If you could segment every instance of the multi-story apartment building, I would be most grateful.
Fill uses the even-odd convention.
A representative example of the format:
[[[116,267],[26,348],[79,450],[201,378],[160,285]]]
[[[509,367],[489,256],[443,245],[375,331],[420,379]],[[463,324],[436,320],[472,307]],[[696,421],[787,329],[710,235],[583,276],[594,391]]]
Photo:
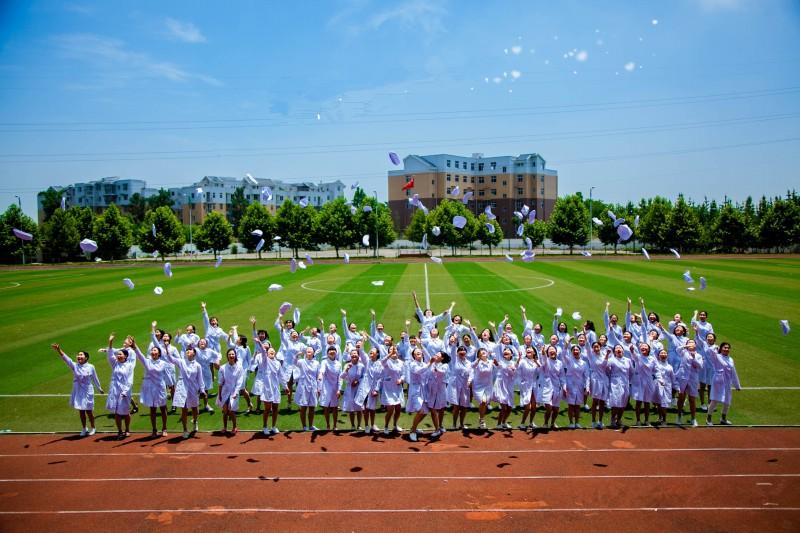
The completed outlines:
[[[536,218],[542,220],[549,218],[558,195],[558,171],[546,168],[545,160],[538,154],[522,154],[518,156],[506,156],[486,157],[478,152],[469,157],[447,154],[425,155],[408,155],[403,159],[403,170],[389,170],[388,175],[389,205],[395,227],[402,231],[409,223],[415,208],[407,200],[416,193],[426,207],[433,208],[445,198],[460,200],[468,190],[474,194],[466,206],[475,214],[480,215],[489,204],[505,234],[509,236],[514,235],[516,228],[513,213],[525,205],[537,211]],[[403,186],[414,178],[414,187],[403,191]],[[458,195],[450,194],[456,187],[460,188]]]
[[[173,209],[184,224],[195,223],[202,223],[207,213],[214,211],[219,212],[228,217],[232,196],[238,187],[243,187],[245,198],[249,201],[260,201],[261,192],[264,187],[269,187],[272,192],[272,199],[264,204],[273,214],[285,200],[290,199],[296,203],[306,197],[309,205],[319,208],[327,202],[344,195],[345,186],[341,181],[323,182],[318,183],[306,182],[291,183],[270,179],[265,179],[206,176],[195,183],[185,186],[167,189],[173,201]],[[95,213],[101,213],[112,203],[116,204],[123,213],[127,213],[130,205],[130,198],[135,192],[146,198],[158,193],[157,189],[147,187],[144,180],[107,177],[99,180],[73,184],[60,189],[66,200],[66,206],[91,207]],[[45,219],[39,193],[38,216],[40,223]]]
[[[106,177],[99,180],[76,183],[61,189],[67,207],[90,207],[95,213],[101,213],[112,203],[116,204],[123,213],[127,212],[130,205],[130,199],[136,192],[145,197],[158,193],[155,189],[148,189],[144,180],[115,177]],[[38,204],[38,214],[39,224],[44,220],[41,194],[37,196]]]

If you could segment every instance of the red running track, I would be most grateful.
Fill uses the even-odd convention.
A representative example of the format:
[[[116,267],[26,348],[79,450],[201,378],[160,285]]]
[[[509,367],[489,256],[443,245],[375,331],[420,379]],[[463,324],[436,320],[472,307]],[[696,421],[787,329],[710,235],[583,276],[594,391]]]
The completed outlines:
[[[0,437],[0,531],[148,530],[218,530],[279,528],[286,531],[369,531],[388,526],[398,530],[481,531],[528,531],[543,527],[568,527],[572,531],[713,530],[738,531],[800,531],[800,429],[752,429],[718,428],[619,431],[493,432],[457,434],[447,432],[440,441],[411,443],[404,438],[347,434],[312,434],[291,432],[268,438],[248,432],[232,437],[205,433],[189,440],[136,435],[122,442],[105,436],[11,435]]]

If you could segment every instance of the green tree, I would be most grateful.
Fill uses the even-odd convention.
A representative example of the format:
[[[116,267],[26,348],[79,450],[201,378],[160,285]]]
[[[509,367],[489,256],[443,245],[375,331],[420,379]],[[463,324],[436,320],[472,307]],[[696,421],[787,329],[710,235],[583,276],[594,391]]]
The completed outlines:
[[[357,187],[353,197],[351,204],[357,208],[359,208],[363,205],[365,200],[367,196],[363,189],[361,187]]]
[[[344,198],[340,197],[323,205],[318,216],[319,218],[317,227],[318,231],[317,242],[320,244],[326,243],[335,248],[336,257],[339,258],[339,248],[346,248],[352,246],[356,241],[356,229],[354,217],[351,213],[350,207],[346,204]]]
[[[63,192],[60,190],[50,186],[48,189],[39,193],[38,197],[44,216],[42,221],[46,221],[51,217],[54,212],[60,208]]]
[[[429,212],[427,219],[428,226],[432,228],[437,225],[440,229],[440,236],[429,235],[429,242],[433,244],[445,245],[451,247],[451,253],[456,254],[456,247],[468,246],[476,239],[476,235],[479,231],[475,217],[460,201],[452,201],[446,199]],[[467,220],[467,224],[461,229],[456,228],[452,223],[454,216],[464,216]]]
[[[42,226],[42,238],[41,247],[45,261],[60,262],[70,260],[78,255],[79,245],[81,238],[72,209],[65,211],[58,209],[51,216]],[[91,237],[91,232],[86,237]]]
[[[733,207],[730,202],[726,202],[722,207],[713,226],[713,233],[715,237],[715,243],[718,244],[722,251],[729,252],[735,250],[740,250],[744,247],[746,226],[745,228],[744,219],[741,212]]]
[[[21,263],[23,259],[30,260],[35,257],[40,238],[37,224],[20,209],[17,204],[11,204],[0,217],[0,263]],[[33,234],[32,241],[22,241],[13,234],[14,228]]]
[[[572,255],[574,246],[582,246],[588,242],[588,211],[580,195],[570,195],[557,199],[549,220],[549,237],[556,244],[568,246]]]
[[[370,234],[370,247],[373,248],[375,256],[377,257],[377,246],[387,246],[396,240],[397,237],[389,209],[384,203],[379,203],[374,197],[366,197],[361,207],[354,216],[355,236],[357,241],[360,241],[362,236],[366,234]],[[363,207],[368,205],[372,208],[370,212],[365,212]]]
[[[132,194],[129,200],[129,213],[134,223],[138,225],[142,223],[147,210],[147,199],[137,192],[137,193]]]
[[[244,187],[241,186],[236,188],[231,196],[229,214],[230,223],[235,227],[238,227],[243,216],[250,202],[246,198],[244,192]]]
[[[297,204],[287,199],[278,210],[276,214],[276,231],[281,236],[283,245],[292,249],[294,257],[299,258],[299,249],[308,249],[313,245],[315,234],[317,213],[313,207],[309,206],[302,208]]]
[[[755,205],[751,196],[748,196],[742,208],[743,219],[746,228],[745,241],[745,248],[758,248],[760,239],[759,236],[760,223],[757,217]]]
[[[202,224],[195,234],[194,241],[199,249],[203,250],[212,249],[215,260],[218,252],[228,248],[233,238],[233,231],[230,224],[223,215],[217,212],[209,212]]]
[[[429,229],[427,222],[427,217],[424,211],[420,209],[415,209],[414,213],[404,233],[406,239],[415,242],[421,242],[423,237]]]
[[[681,251],[695,249],[700,238],[700,223],[696,214],[688,203],[684,199],[683,195],[679,194],[674,207],[670,214],[667,228],[665,244],[668,247],[675,248]]]
[[[760,230],[761,242],[768,248],[775,248],[779,249],[797,246],[800,242],[800,208],[797,203],[791,200],[776,198],[763,216]]]
[[[524,226],[523,237],[527,237],[531,239],[532,245],[535,248],[543,243],[547,235],[547,223],[540,220],[536,220],[532,223],[525,223]]]
[[[186,242],[183,227],[170,207],[162,206],[154,210],[149,210],[146,214],[138,236],[138,244],[144,252],[151,253],[157,251],[161,256],[162,262],[167,255],[178,253]],[[152,234],[152,225],[156,225],[156,236]]]
[[[640,211],[640,225],[637,232],[638,240],[649,245],[649,247],[662,250],[668,248],[668,244],[670,240],[670,220],[672,209],[672,205],[670,201],[662,197],[657,196],[647,203]],[[629,225],[633,229],[633,221],[629,220]]]
[[[129,220],[121,214],[116,205],[112,203],[104,212],[104,213],[95,219],[93,235],[98,245],[97,255],[106,260],[125,259],[128,254],[133,241],[131,229]]]
[[[264,239],[266,250],[270,250],[275,234],[275,220],[269,212],[267,208],[259,202],[252,202],[247,208],[238,225],[238,238],[248,251],[252,251],[256,248],[260,238],[254,237],[251,233],[259,228],[263,233],[262,238]],[[260,260],[263,249],[257,252]]]
[[[476,238],[484,245],[489,246],[489,253],[491,256],[492,250],[492,246],[499,246],[503,239],[503,232],[501,227],[497,220],[489,220],[483,212],[476,220],[477,225]],[[494,229],[493,233],[489,231],[487,224],[491,224]]]
[[[172,208],[174,204],[174,201],[170,194],[166,189],[160,188],[157,194],[151,196],[147,198],[147,204],[150,210],[155,210],[163,206],[167,207]]]
[[[67,211],[75,221],[77,230],[80,237],[80,239],[87,238],[92,238],[94,230],[94,225],[95,215],[91,208],[87,207],[72,207]]]

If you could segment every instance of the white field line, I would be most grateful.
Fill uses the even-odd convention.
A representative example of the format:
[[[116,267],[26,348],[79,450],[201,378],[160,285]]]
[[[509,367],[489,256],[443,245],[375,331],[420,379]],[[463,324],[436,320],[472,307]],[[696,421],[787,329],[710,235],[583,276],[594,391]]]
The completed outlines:
[[[0,479],[0,483],[56,483],[135,482],[190,481],[254,481],[278,479],[282,481],[385,481],[406,480],[429,481],[445,480],[453,481],[496,480],[577,480],[608,479],[688,479],[749,478],[800,478],[800,473],[777,474],[770,473],[766,474],[660,474],[624,475],[535,475],[503,476],[407,476],[403,475],[393,476],[282,476],[278,475],[264,476],[217,476],[209,477],[187,476],[130,477],[126,478],[36,478]]]
[[[799,512],[800,507],[789,507],[767,506],[763,507],[747,506],[737,507],[733,506],[719,507],[690,507],[657,507],[591,508],[535,508],[531,509],[487,508],[405,508],[383,509],[355,509],[351,508],[321,509],[252,508],[231,508],[217,507],[202,509],[149,508],[145,509],[88,509],[82,510],[0,511],[0,515],[28,516],[33,515],[87,515],[110,514],[153,514],[160,513],[183,514],[285,513],[304,514],[360,514],[369,513],[378,514],[441,513],[462,513],[487,512],[517,514],[550,513],[593,513],[644,512],[755,512]]]
[[[429,287],[428,274],[427,263],[424,263],[424,279],[425,289],[426,305],[426,309],[430,309],[430,300]]]
[[[251,456],[289,456],[332,455],[399,455],[418,456],[447,454],[452,455],[524,454],[562,454],[625,453],[654,453],[659,454],[674,453],[721,452],[800,452],[800,447],[710,447],[706,448],[610,448],[536,449],[478,450],[458,450],[448,449],[436,451],[421,450],[417,452],[404,450],[390,451],[268,451],[251,451],[241,452]],[[189,456],[230,456],[230,451],[154,452],[95,452],[83,451],[78,453],[57,452],[49,453],[0,454],[0,459],[6,458],[61,457],[91,457],[138,456],[154,457]]]

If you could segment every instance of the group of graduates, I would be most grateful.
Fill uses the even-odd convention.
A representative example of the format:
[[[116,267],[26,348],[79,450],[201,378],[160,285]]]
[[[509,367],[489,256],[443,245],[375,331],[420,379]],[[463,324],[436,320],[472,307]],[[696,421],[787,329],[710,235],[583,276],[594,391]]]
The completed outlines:
[[[591,412],[592,428],[603,429],[606,409],[610,410],[609,427],[620,428],[623,412],[632,402],[637,425],[649,425],[653,407],[656,414],[653,424],[666,424],[669,407],[677,407],[676,424],[682,424],[688,399],[689,424],[697,427],[696,410],[706,411],[706,425],[713,425],[712,413],[722,405],[720,423],[728,426],[732,389],[741,389],[729,343],[719,343],[705,311],[695,311],[688,324],[676,313],[664,328],[656,312],[648,311],[640,298],[641,314],[632,313],[630,298],[622,324],[606,303],[603,315],[605,333],[597,334],[593,322],[587,319],[570,331],[559,309],[553,317],[551,334],[545,337],[542,324],[529,320],[521,306],[521,330],[515,330],[508,317],[479,331],[454,311],[455,301],[439,315],[421,307],[413,292],[418,328],[411,334],[411,319],[397,338],[385,332],[374,311],[368,333],[349,320],[343,308],[341,334],[335,323],[299,329],[300,311],[285,319],[283,307],[274,322],[280,341],[273,344],[267,331],[257,328],[255,317],[251,317],[252,336],[242,335],[235,326],[226,332],[201,302],[205,336],[200,337],[192,324],[173,336],[152,322],[149,346],[144,354],[132,335],[125,338],[121,347],[114,347],[115,335],[110,335],[104,351],[112,371],[105,409],[114,414],[119,438],[130,436],[130,413],[139,410],[132,393],[137,362],[143,369],[139,403],[149,409],[153,435],[158,436],[157,421],[160,413],[162,437],[167,435],[167,399],[171,395],[173,412],[180,408],[184,439],[198,431],[198,412],[215,410],[209,403],[216,382],[216,406],[222,410],[222,431],[236,433],[240,399],[246,401],[247,413],[262,411],[264,435],[280,433],[277,423],[282,394],[297,405],[304,431],[317,431],[314,421],[316,408],[322,408],[326,429],[337,430],[339,410],[348,414],[352,431],[404,433],[398,423],[402,410],[413,416],[408,438],[416,442],[420,422],[429,414],[435,430],[428,436],[434,440],[445,433],[445,411],[451,409],[453,430],[464,430],[467,411],[477,407],[479,429],[487,429],[486,412],[497,408],[496,430],[511,430],[511,409],[521,407],[520,430],[534,429],[537,409],[542,406],[544,427],[555,428],[562,402],[566,402],[569,428],[580,428],[581,409]],[[74,373],[70,405],[80,412],[82,435],[94,434],[94,390],[103,391],[88,352],[81,350],[73,361],[57,343],[52,345]],[[385,410],[382,429],[375,420],[379,406]]]

